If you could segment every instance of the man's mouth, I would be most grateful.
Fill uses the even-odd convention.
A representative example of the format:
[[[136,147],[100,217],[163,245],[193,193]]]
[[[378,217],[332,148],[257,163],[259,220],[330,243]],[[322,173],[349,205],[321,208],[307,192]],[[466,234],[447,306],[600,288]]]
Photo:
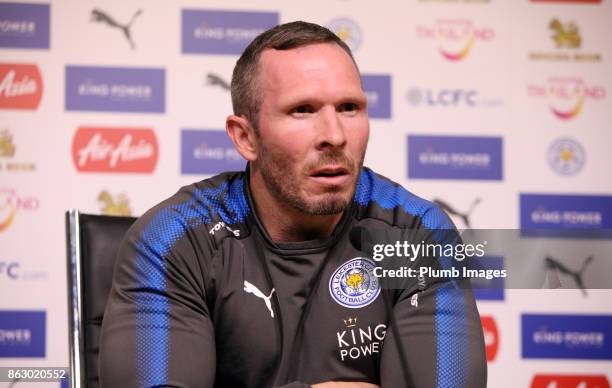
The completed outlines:
[[[344,167],[323,167],[325,168],[320,168],[314,171],[311,175],[315,177],[334,177],[344,175],[348,175],[348,169]]]
[[[327,166],[325,167],[319,168],[311,173],[311,177],[320,183],[330,185],[338,185],[342,184],[346,182],[350,176],[350,172],[346,167],[340,166]]]

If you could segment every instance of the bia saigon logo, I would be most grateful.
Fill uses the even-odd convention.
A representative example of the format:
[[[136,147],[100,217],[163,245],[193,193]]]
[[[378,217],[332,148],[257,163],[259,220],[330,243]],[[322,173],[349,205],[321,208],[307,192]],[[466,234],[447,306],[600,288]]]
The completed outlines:
[[[575,174],[581,170],[585,162],[585,152],[582,146],[577,141],[567,138],[559,138],[550,145],[547,156],[550,167],[558,173],[567,176]]]
[[[0,129],[0,171],[15,172],[31,172],[36,170],[36,164],[32,162],[15,161],[13,159],[16,153],[16,146],[13,138],[13,134],[7,129]]]
[[[100,210],[104,215],[119,216],[131,216],[132,212],[129,204],[129,200],[125,193],[121,193],[117,195],[113,195],[106,190],[103,190],[99,195],[97,199],[99,204]]]
[[[458,62],[466,59],[477,42],[491,42],[495,37],[495,33],[493,29],[489,27],[484,27],[477,25],[470,20],[466,19],[441,19],[430,25],[417,25],[416,30],[416,34],[417,38],[427,40],[434,40],[438,42],[438,51],[442,57],[451,62]]]
[[[555,48],[529,52],[529,59],[533,61],[570,62],[582,63],[587,62],[601,62],[601,53],[586,52],[581,49],[583,40],[578,24],[573,21],[563,21],[553,17],[548,24],[548,29],[550,32],[550,41]]]
[[[152,129],[126,128],[112,128],[80,127],[75,134],[72,145],[72,153],[73,161],[78,171],[83,172],[111,172],[134,173],[151,173],[156,166],[158,155],[158,142]]]
[[[546,99],[549,103],[549,108],[552,114],[559,119],[564,121],[574,119],[581,113],[586,102],[591,100],[596,101],[603,100],[606,96],[606,91],[603,86],[588,85],[581,77],[550,77],[546,83],[531,83],[527,85],[527,90],[529,98]]]
[[[0,63],[0,109],[13,109],[36,110],[42,97],[43,85],[41,74],[37,66],[32,64]]]
[[[367,306],[375,300],[380,293],[380,287],[378,278],[374,274],[375,264],[369,259],[357,257],[346,262],[336,269],[330,278],[329,289],[332,299],[342,306],[350,308],[359,308]]]
[[[29,211],[37,210],[39,207],[39,200],[33,197],[27,197],[18,195],[16,190],[12,188],[0,188],[0,232],[8,229],[13,222],[18,212],[22,210]]]
[[[495,360],[498,351],[499,345],[499,333],[494,318],[490,316],[482,316],[481,319],[483,330],[486,349],[487,361],[491,362]]]

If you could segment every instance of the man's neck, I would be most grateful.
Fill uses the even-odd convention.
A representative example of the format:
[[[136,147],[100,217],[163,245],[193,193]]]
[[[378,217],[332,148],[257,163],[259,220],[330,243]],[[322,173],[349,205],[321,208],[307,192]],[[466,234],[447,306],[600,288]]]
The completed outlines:
[[[310,215],[289,206],[289,205],[278,200],[268,191],[260,175],[251,173],[250,180],[250,191],[256,209],[257,215],[271,239],[275,242],[296,242],[328,238],[332,234],[336,226],[342,217],[343,213],[328,215]]]

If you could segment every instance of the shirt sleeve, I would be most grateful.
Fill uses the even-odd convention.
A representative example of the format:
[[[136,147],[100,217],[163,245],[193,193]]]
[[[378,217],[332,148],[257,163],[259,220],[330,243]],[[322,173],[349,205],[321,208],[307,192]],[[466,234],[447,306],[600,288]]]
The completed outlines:
[[[473,294],[470,288],[469,280],[458,277],[439,278],[425,276],[412,282],[407,282],[404,289],[384,290],[392,308],[391,324],[387,331],[381,361],[381,383],[383,388],[406,387],[486,387],[487,369],[483,330]],[[436,226],[429,229],[427,242],[456,244],[461,242],[456,229],[439,209],[434,208],[435,222],[430,223]],[[456,262],[452,257],[438,258],[434,264],[429,257],[424,257],[412,264],[413,269],[428,264],[434,269],[450,268]]]
[[[210,270],[211,245],[199,239],[207,238],[206,233],[196,233],[175,208],[164,208],[152,211],[139,219],[126,236],[119,250],[112,287],[103,320],[99,361],[100,381],[101,387],[212,387],[215,379],[216,359],[214,331],[206,301],[206,291],[204,275]]]

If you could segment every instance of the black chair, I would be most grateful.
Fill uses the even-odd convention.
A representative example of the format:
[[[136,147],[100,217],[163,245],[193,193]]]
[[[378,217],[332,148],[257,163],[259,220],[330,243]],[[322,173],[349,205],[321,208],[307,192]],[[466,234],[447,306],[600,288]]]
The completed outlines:
[[[106,303],[110,291],[117,252],[124,235],[137,218],[82,214],[77,210],[69,210],[66,214],[68,281],[70,384],[71,388],[82,387],[99,387],[98,361],[100,332]]]

